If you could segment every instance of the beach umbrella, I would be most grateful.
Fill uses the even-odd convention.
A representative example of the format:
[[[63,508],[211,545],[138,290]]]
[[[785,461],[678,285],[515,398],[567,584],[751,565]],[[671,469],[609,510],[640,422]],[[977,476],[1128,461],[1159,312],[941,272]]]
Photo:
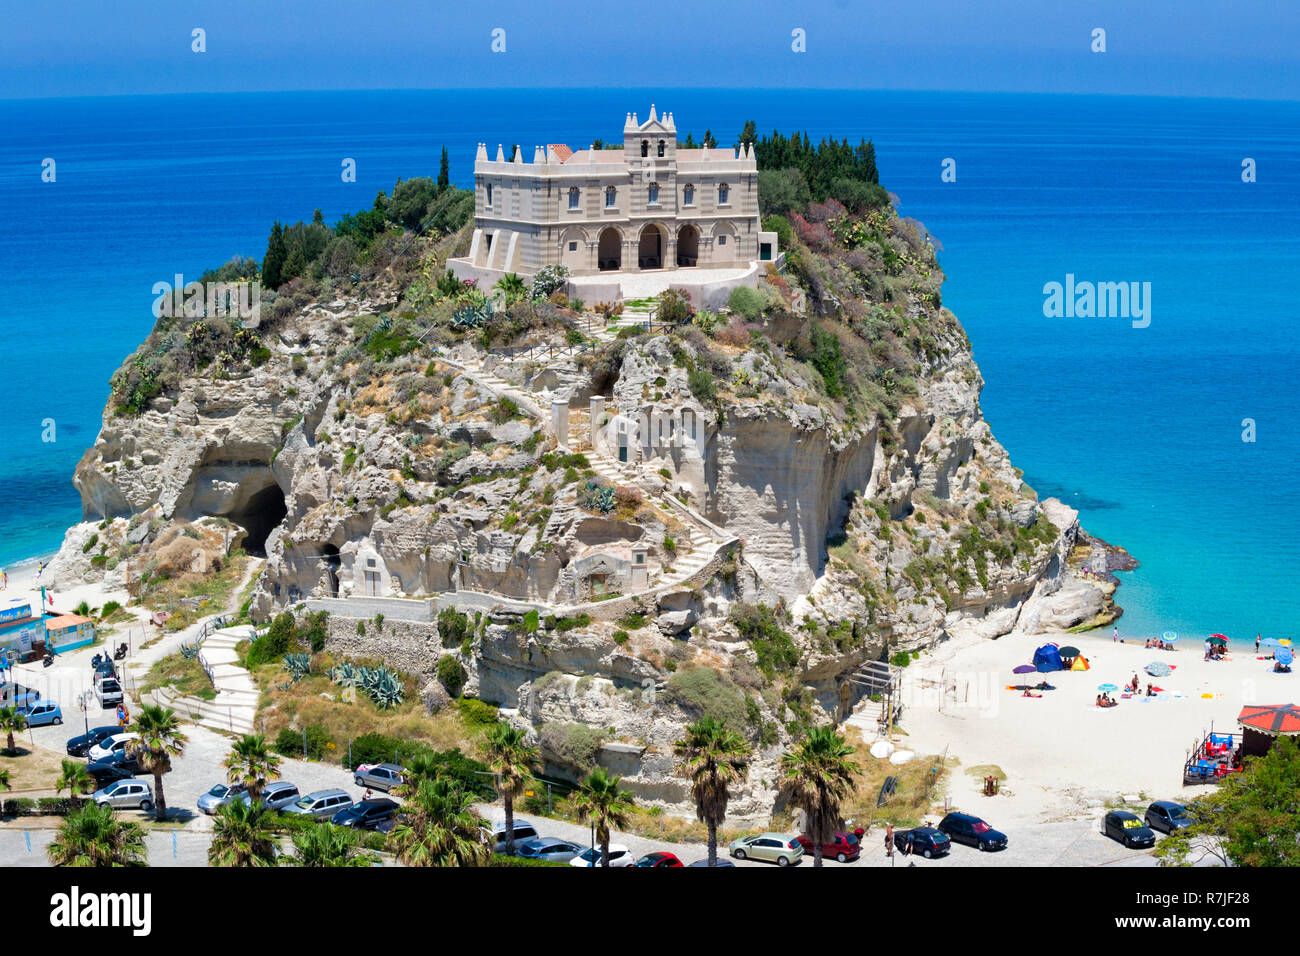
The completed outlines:
[[[1294,659],[1294,655],[1289,649],[1281,648],[1274,652],[1274,659],[1278,662],[1284,665],[1290,665]]]
[[[1215,634],[1208,639],[1211,644],[1226,646],[1229,640],[1224,636],[1220,634]]]
[[[1098,690],[1106,693],[1119,691],[1117,685],[1110,683],[1104,683],[1098,686]]]
[[[1275,639],[1270,638],[1262,640],[1261,644],[1265,646],[1279,646],[1279,641]]]
[[[1031,664],[1023,664],[1014,668],[1012,672],[1017,675],[1037,672],[1037,668]]]
[[[1157,661],[1148,664],[1145,668],[1146,673],[1154,677],[1160,677],[1167,676],[1172,673],[1172,669],[1170,665],[1166,663]]]
[[[1175,643],[1179,640],[1177,633],[1173,631],[1165,631],[1162,635],[1162,640],[1167,643]]]
[[[1059,652],[1062,657],[1077,657],[1080,652],[1078,648],[1072,646],[1060,647]]]

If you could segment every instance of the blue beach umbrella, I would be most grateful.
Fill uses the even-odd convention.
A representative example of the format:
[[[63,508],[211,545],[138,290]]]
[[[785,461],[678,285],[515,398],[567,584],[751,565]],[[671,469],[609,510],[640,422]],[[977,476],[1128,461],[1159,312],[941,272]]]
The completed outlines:
[[[1294,654],[1288,648],[1279,648],[1274,655],[1275,660],[1279,663],[1285,665],[1290,665],[1294,659]]]
[[[1162,634],[1162,640],[1168,643],[1175,643],[1179,640],[1177,633],[1173,631],[1167,631]]]
[[[1145,670],[1148,675],[1155,677],[1160,677],[1167,676],[1172,673],[1172,669],[1170,665],[1166,663],[1157,661],[1146,665]]]
[[[1278,640],[1271,638],[1262,640],[1261,645],[1266,646],[1274,647],[1278,646]]]
[[[1104,692],[1113,692],[1118,691],[1118,687],[1112,683],[1104,683],[1098,686],[1098,690]]]

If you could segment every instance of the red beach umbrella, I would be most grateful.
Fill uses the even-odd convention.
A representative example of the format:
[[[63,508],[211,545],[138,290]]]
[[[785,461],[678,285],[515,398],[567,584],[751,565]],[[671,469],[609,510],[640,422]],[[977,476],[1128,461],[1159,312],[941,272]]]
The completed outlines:
[[[1300,708],[1292,704],[1281,704],[1277,705],[1247,706],[1242,709],[1237,719],[1240,724],[1262,731],[1271,735],[1300,735]]]

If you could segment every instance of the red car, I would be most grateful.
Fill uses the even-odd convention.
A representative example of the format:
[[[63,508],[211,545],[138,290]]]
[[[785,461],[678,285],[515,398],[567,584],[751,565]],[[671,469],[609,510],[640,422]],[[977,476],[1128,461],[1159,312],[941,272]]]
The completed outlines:
[[[861,847],[860,836],[862,831],[855,832],[837,832],[832,840],[822,844],[821,849],[823,858],[830,858],[842,863],[856,860],[860,857]],[[803,848],[807,856],[811,857],[814,849],[813,841],[806,834],[802,834],[797,837],[798,842]]]
[[[670,852],[652,852],[638,859],[634,865],[635,867],[656,868],[679,868],[685,866],[676,855]]]

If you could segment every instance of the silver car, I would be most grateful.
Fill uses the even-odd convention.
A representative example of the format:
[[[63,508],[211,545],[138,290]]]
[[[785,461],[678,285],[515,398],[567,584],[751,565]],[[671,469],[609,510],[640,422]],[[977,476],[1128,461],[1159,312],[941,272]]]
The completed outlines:
[[[138,808],[146,813],[151,811],[154,805],[150,786],[145,781],[133,778],[116,781],[93,793],[92,798],[97,805],[108,806],[115,809],[122,808]]]
[[[339,811],[351,807],[354,801],[346,792],[339,789],[328,789],[310,793],[284,808],[284,812],[311,816],[317,819],[329,819]]]
[[[211,815],[216,813],[219,808],[235,799],[246,796],[246,787],[242,784],[217,784],[198,798],[196,807],[206,814]]]
[[[263,785],[260,795],[260,800],[268,809],[275,810],[285,809],[300,799],[301,795],[297,786],[281,780]],[[246,791],[240,798],[246,803],[250,803],[252,798]]]
[[[518,856],[550,862],[568,862],[588,848],[557,838],[536,837],[523,840],[515,845]]]
[[[391,763],[384,763],[357,768],[354,777],[354,784],[359,787],[367,787],[385,792],[389,792],[393,787],[400,785],[403,781],[404,767]]]

